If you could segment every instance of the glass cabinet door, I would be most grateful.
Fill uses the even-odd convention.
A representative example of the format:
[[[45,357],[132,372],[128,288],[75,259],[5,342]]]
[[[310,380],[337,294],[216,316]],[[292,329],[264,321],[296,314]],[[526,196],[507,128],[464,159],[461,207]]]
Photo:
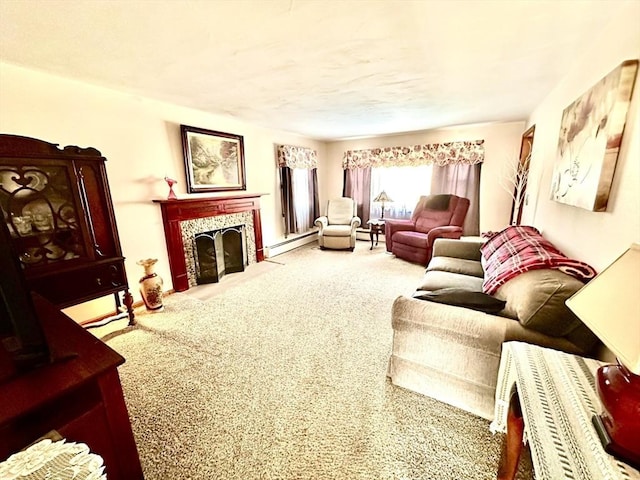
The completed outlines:
[[[31,269],[57,262],[67,261],[86,257],[86,247],[83,240],[82,227],[79,220],[82,216],[78,212],[72,186],[74,181],[65,165],[43,165],[30,164],[25,162],[17,165],[0,165],[0,206],[21,262],[26,269]]]

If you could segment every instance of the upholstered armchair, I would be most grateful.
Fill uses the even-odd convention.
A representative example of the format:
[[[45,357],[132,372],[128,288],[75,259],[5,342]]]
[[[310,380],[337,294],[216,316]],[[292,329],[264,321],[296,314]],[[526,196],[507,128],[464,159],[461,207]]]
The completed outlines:
[[[320,249],[348,249],[353,251],[355,247],[356,237],[356,228],[361,225],[361,220],[357,215],[357,207],[356,203],[353,199],[346,197],[334,199],[328,201],[326,215],[320,217],[315,220],[315,225],[319,226],[318,238]]]
[[[468,199],[452,195],[433,195],[421,197],[410,220],[385,219],[385,242],[387,251],[393,253],[397,257],[426,266],[431,258],[432,248],[436,238],[448,238],[459,239],[462,235],[462,228],[470,203]]]

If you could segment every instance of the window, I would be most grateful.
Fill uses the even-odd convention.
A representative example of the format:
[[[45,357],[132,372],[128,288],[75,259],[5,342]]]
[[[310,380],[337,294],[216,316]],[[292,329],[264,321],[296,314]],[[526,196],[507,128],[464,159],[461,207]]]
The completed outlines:
[[[278,145],[277,151],[282,193],[282,210],[284,222],[284,238],[293,233],[304,233],[314,227],[313,221],[319,216],[318,186],[317,177],[317,151],[308,148],[288,145]]]
[[[386,218],[410,218],[420,196],[429,195],[431,188],[432,165],[422,165],[418,166],[384,167],[371,169],[371,201],[370,218],[380,218],[382,204],[372,201],[383,189],[394,202],[384,204]]]
[[[313,190],[310,184],[309,170],[300,168],[292,168],[292,180],[293,202],[294,212],[297,226],[296,233],[302,233],[309,230],[315,219],[310,217],[313,213],[312,207],[313,195]]]

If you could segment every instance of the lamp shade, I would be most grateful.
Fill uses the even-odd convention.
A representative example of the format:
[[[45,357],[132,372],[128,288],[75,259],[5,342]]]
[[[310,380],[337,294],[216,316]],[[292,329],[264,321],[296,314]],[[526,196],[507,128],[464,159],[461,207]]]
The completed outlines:
[[[381,203],[388,202],[393,202],[393,200],[388,196],[384,190],[383,190],[375,197],[373,201],[376,202],[383,202]]]
[[[574,295],[566,301],[567,305],[617,357],[618,361],[634,374],[640,375],[640,243],[633,243],[630,248]]]
[[[596,373],[596,388],[601,404],[601,414],[593,416],[592,421],[596,431],[606,451],[640,470],[640,443],[637,436],[640,428],[640,244],[634,243],[630,248],[586,285],[566,301],[567,306],[588,326],[617,357],[618,365],[602,365]]]

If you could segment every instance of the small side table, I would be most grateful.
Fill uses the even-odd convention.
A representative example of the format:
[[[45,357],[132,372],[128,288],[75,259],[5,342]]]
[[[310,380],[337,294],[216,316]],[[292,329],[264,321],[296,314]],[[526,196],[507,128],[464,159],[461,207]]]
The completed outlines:
[[[374,233],[375,235],[375,246],[379,245],[378,244],[379,232],[384,234],[385,228],[385,219],[377,219],[375,220],[369,220],[367,223],[369,229],[371,244],[370,250],[372,250],[374,246]]]
[[[600,404],[595,387],[594,375],[602,362],[522,342],[503,342],[496,392],[495,417],[491,427],[492,431],[506,432],[506,447],[497,478],[501,480],[514,480],[523,441],[527,439],[530,448],[536,480],[640,479],[640,471],[606,453],[590,418],[599,412]]]

